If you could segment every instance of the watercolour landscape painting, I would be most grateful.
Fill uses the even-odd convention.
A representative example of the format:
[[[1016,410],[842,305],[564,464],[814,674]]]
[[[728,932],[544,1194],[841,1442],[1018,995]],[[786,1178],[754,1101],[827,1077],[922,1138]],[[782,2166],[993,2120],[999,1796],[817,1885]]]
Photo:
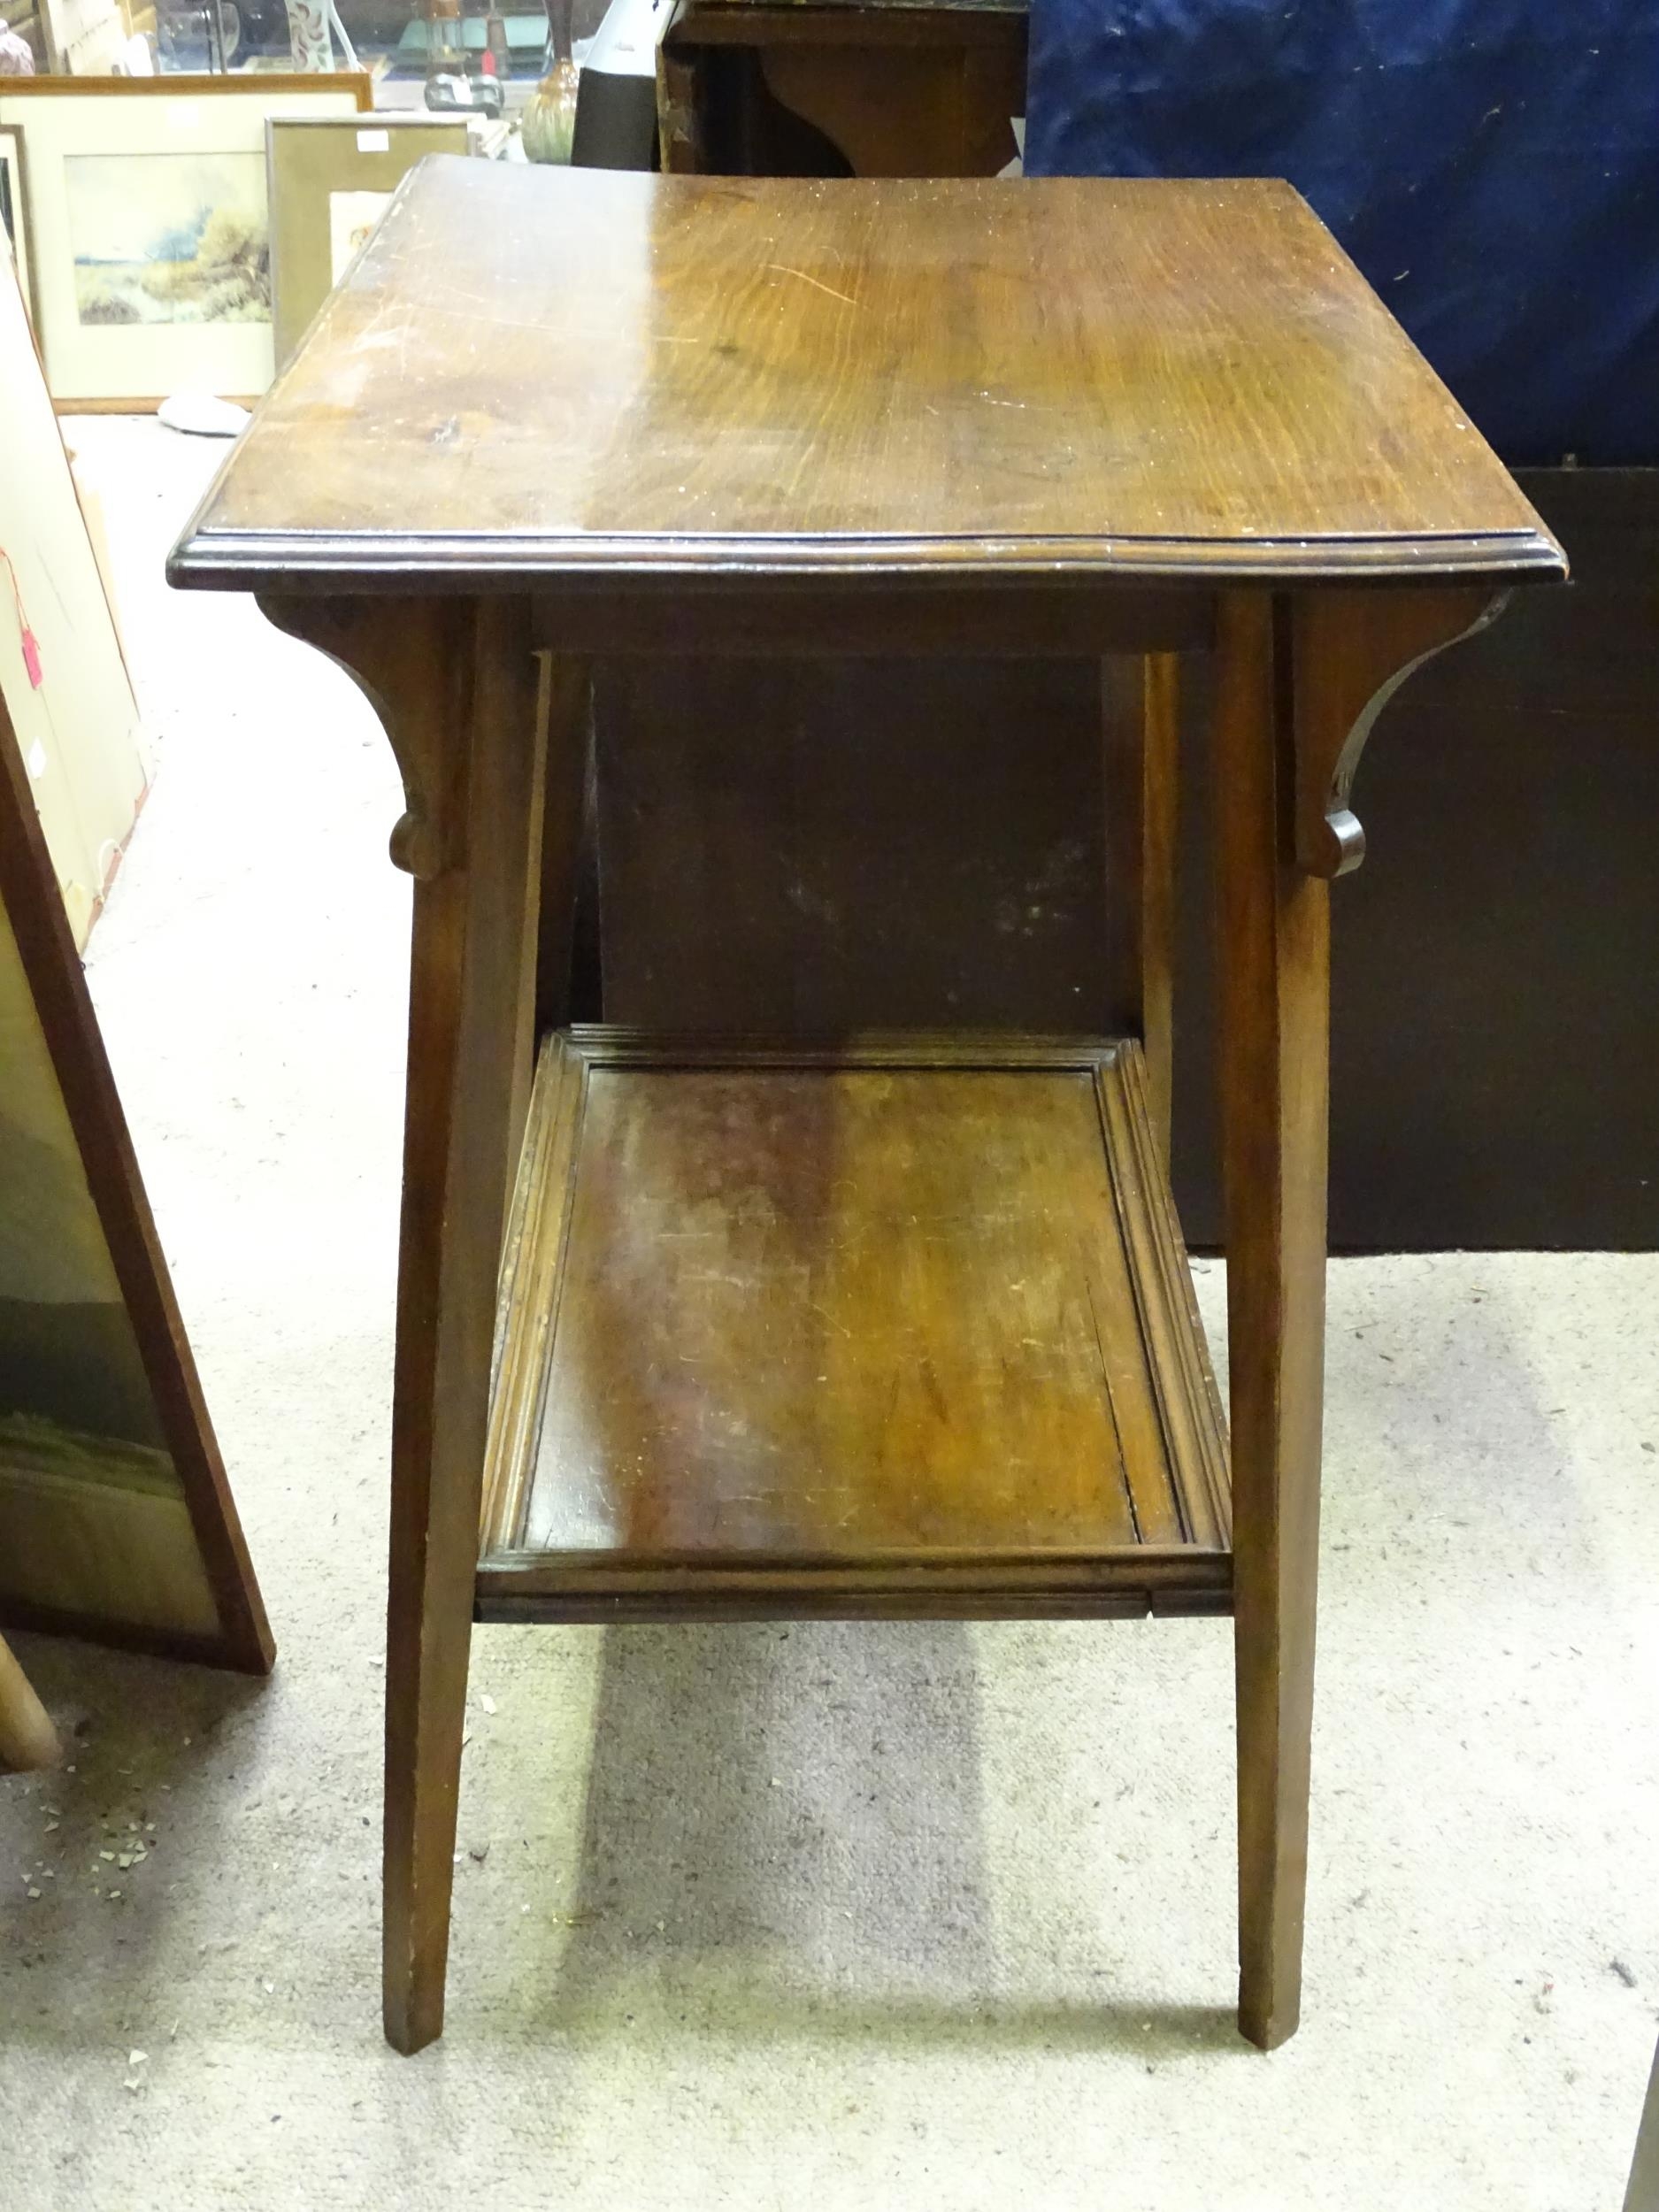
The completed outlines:
[[[77,155],[64,163],[79,321],[83,325],[178,323],[269,323],[271,316],[270,257],[265,164],[259,154],[180,154],[171,152],[138,156]]]

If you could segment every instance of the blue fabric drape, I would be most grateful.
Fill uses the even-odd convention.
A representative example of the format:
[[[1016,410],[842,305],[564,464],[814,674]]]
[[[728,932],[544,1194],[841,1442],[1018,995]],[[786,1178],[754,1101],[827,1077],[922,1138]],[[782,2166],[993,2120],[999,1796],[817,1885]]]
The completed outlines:
[[[1659,0],[1033,0],[1025,165],[1030,174],[1280,175],[1294,182],[1333,229],[1487,436],[1510,463],[1659,464]]]

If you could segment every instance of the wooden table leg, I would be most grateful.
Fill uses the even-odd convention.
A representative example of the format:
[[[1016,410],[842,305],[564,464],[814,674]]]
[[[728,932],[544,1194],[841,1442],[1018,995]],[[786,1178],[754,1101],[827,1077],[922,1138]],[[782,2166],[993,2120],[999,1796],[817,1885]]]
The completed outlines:
[[[1177,833],[1179,826],[1179,656],[1110,657],[1102,663],[1106,856],[1110,928],[1108,1033],[1138,1035],[1143,1040],[1148,1111],[1165,1168],[1169,1165],[1173,1045],[1173,963]]]
[[[398,2050],[415,2052],[442,2032],[461,1753],[502,1225],[511,1188],[513,1131],[520,1123],[529,1056],[518,1033],[533,982],[541,776],[535,759],[534,665],[519,609],[512,603],[480,607],[472,644],[469,762],[457,864],[415,888],[395,1394],[387,1683],[383,1992],[386,2035]]]
[[[597,1018],[576,1010],[577,909],[585,892],[596,902],[595,867],[596,836],[593,757],[592,675],[590,666],[580,659],[545,651],[539,655],[541,675],[537,710],[547,757],[548,787],[544,802],[534,1041],[573,1019]],[[526,1086],[534,1072],[533,1065],[526,1070]]]
[[[60,1755],[58,1741],[53,1724],[4,1637],[0,1637],[0,1772],[27,1771],[56,1765]]]
[[[1329,879],[1359,864],[1365,841],[1348,803],[1358,759],[1381,705],[1417,664],[1490,619],[1501,603],[1479,590],[1432,588],[1385,592],[1316,592],[1276,602],[1264,593],[1225,595],[1219,608],[1215,803],[1224,1217],[1228,1269],[1238,1748],[1241,2032],[1267,2049],[1286,2039],[1298,2023],[1306,1875],[1322,1418],[1328,1110]]]
[[[1327,1111],[1328,885],[1297,870],[1290,830],[1294,757],[1280,632],[1287,614],[1263,593],[1225,597],[1219,618],[1216,797],[1223,1173],[1228,1282],[1239,1783],[1240,2032],[1265,2049],[1285,2040],[1298,2024],[1306,1871],[1322,1406]]]
[[[416,874],[395,1385],[387,1684],[383,1994],[387,2038],[402,2052],[418,2051],[442,2032],[461,1751],[501,1242],[530,1063],[538,926],[545,728],[526,607],[505,599],[481,603],[277,602],[266,609],[280,624],[326,650],[354,676],[379,709],[403,770],[409,808],[393,837],[393,856]]]

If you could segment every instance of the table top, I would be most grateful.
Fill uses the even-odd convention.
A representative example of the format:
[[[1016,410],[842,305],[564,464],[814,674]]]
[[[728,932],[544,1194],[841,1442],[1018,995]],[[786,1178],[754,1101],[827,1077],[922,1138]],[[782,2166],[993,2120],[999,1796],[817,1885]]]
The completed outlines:
[[[1205,582],[1559,573],[1560,549],[1476,430],[1298,195],[1278,181],[715,180],[538,168],[432,156],[417,169],[227,462],[173,558],[175,582],[307,589],[387,572],[458,588],[607,573],[982,577],[1149,574]]]

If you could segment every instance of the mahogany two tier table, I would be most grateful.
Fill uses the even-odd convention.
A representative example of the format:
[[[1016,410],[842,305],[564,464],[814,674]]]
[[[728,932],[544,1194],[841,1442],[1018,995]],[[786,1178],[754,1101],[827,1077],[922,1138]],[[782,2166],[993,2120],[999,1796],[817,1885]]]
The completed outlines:
[[[1329,884],[1363,854],[1348,782],[1378,707],[1417,662],[1486,620],[1509,588],[1563,573],[1561,551],[1452,399],[1295,193],[1275,181],[764,181],[535,170],[438,157],[416,171],[229,458],[171,560],[175,584],[256,591],[271,618],[349,669],[380,713],[406,787],[391,853],[416,879],[393,1443],[384,1895],[385,2023],[406,2052],[440,2034],[472,1622],[1231,1614],[1237,1679],[1240,2028],[1271,2047],[1297,2024],[1306,1863],[1324,1324]],[[599,657],[786,655],[1098,657],[1111,986],[1065,1035],[893,1030],[660,1033],[571,1019],[572,942],[590,772],[588,669]],[[1175,672],[1188,651],[1214,657],[1212,779],[1232,1441],[1213,1380],[1168,1183]],[[847,728],[847,777],[879,779],[882,749]]]

